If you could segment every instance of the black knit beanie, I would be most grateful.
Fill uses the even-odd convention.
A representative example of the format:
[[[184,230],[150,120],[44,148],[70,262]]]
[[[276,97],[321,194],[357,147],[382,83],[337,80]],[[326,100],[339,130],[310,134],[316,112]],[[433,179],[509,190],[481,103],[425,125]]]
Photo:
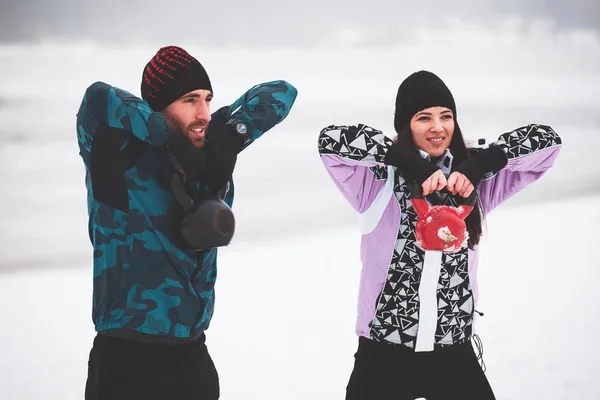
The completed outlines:
[[[431,72],[421,70],[412,74],[402,82],[398,90],[395,107],[394,127],[397,132],[404,128],[415,114],[427,108],[439,106],[451,109],[456,119],[456,108],[453,96],[448,88],[440,78]]]
[[[212,91],[211,83],[205,70],[201,64],[192,56],[183,49],[175,46],[169,46],[159,49],[155,56],[147,63],[144,69],[141,86],[141,90],[142,98],[148,102],[151,108],[155,111],[161,111],[174,101],[185,94],[198,89],[202,89]]]

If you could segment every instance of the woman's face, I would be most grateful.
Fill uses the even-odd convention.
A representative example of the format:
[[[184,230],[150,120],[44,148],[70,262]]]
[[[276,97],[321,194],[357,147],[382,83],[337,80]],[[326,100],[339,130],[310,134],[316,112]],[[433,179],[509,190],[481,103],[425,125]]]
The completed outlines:
[[[415,146],[429,154],[432,157],[438,157],[442,155],[449,146],[454,132],[455,124],[454,117],[452,111],[445,107],[430,107],[419,112],[412,117],[410,123],[410,128]]]

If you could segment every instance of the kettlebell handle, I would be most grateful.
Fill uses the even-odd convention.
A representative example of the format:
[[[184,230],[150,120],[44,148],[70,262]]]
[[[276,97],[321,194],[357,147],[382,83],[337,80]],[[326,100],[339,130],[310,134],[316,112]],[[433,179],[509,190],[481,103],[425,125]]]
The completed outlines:
[[[411,202],[415,211],[419,216],[423,216],[429,212],[432,208],[428,202],[424,198],[422,191],[422,185],[416,182],[410,185],[411,195]],[[458,202],[457,200],[458,205],[455,209],[462,218],[466,218],[470,213],[474,207],[476,202],[477,194],[475,190],[473,190],[469,197],[465,198],[459,197]],[[439,197],[438,192],[446,191],[448,194],[453,195],[445,188],[441,190],[434,192],[440,205],[441,201]],[[434,205],[434,207],[449,207],[447,206],[443,206],[439,205]]]
[[[189,211],[194,206],[194,202],[191,197],[187,193],[185,187],[185,180],[184,175],[177,170],[173,170],[170,180],[171,192],[174,196],[176,200],[181,206],[184,212]]]
[[[467,198],[463,198],[462,196],[458,196],[457,203],[460,205],[475,206],[477,197],[476,189],[475,188]],[[412,185],[409,185],[410,189],[411,197],[414,199],[424,199],[422,192],[422,185],[415,181]],[[435,191],[437,199],[441,203],[438,193],[446,193],[452,196],[452,193],[445,187],[439,191]]]

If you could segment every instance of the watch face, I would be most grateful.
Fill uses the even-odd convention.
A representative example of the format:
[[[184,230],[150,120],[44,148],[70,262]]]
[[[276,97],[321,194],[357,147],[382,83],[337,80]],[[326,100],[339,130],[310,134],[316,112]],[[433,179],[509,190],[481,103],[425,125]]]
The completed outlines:
[[[236,125],[236,129],[239,134],[241,134],[245,135],[248,131],[247,125],[246,124],[242,122],[238,122]]]

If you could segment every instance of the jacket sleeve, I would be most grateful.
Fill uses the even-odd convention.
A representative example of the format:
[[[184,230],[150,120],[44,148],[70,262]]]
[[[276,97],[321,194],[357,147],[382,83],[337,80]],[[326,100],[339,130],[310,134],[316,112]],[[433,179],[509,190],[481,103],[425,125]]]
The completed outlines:
[[[360,213],[364,213],[373,203],[383,188],[390,173],[391,167],[384,165],[383,161],[388,150],[393,142],[380,131],[365,125],[361,124],[357,126],[328,126],[320,132],[318,143],[319,154],[329,174],[338,188],[354,209]]]
[[[136,138],[152,146],[161,147],[165,146],[169,135],[169,131],[165,118],[159,113],[153,112],[147,103],[128,92],[111,86],[102,82],[96,82],[87,89],[77,114],[77,131],[79,143],[84,151],[90,152],[92,141],[100,131],[103,125],[112,128],[122,130],[132,135]]]
[[[478,187],[484,213],[488,213],[509,198],[544,175],[553,164],[560,151],[561,139],[551,127],[542,125],[532,124],[503,134],[494,145],[503,150],[508,157],[508,161],[504,168],[493,174],[487,175]]]
[[[296,99],[297,93],[297,89],[286,81],[279,80],[263,83],[255,86],[250,89],[233,103],[229,108],[229,113],[232,118],[238,119],[247,123],[251,137],[244,146],[244,149],[269,130],[284,120],[287,116]]]

